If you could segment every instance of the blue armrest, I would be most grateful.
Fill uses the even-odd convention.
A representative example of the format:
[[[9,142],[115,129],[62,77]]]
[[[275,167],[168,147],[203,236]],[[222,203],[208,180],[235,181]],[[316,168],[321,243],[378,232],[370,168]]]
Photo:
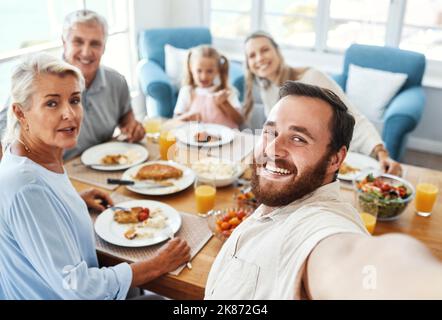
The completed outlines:
[[[399,160],[404,151],[405,145],[406,135],[416,127],[422,115],[425,104],[425,95],[422,87],[415,86],[403,91],[395,97],[387,108],[384,117],[384,122],[383,139],[392,158],[398,160]]]
[[[345,90],[345,79],[343,74],[330,74],[330,75],[335,82],[341,87],[344,92]]]
[[[165,92],[172,94],[173,90],[171,81],[167,76],[164,70],[156,63],[152,61],[147,60],[140,66],[139,70],[139,79],[141,88],[144,94],[156,98],[163,96]]]
[[[170,80],[163,69],[155,62],[146,60],[147,61],[141,63],[138,67],[140,87],[144,95],[153,98],[154,102],[154,109],[153,111],[155,115],[163,117],[172,117],[176,98],[175,96],[176,92]]]
[[[415,86],[401,92],[395,97],[393,99],[388,106],[384,115],[384,121],[387,122],[393,117],[398,115],[407,116],[414,120],[417,124],[422,116],[425,104],[425,96],[423,88],[419,86]]]

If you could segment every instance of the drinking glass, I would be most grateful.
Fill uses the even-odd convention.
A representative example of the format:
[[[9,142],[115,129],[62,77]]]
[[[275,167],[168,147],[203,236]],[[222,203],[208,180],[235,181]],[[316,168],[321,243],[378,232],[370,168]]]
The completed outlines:
[[[204,217],[208,217],[208,212],[214,209],[215,205],[216,197],[216,185],[214,181],[202,180],[197,177],[194,184],[194,191],[197,211],[198,215]]]
[[[146,132],[147,137],[155,139],[158,139],[160,135],[161,130],[161,126],[163,121],[161,118],[155,117],[146,117],[143,122],[143,125]]]
[[[172,152],[174,149],[171,150],[171,147],[175,145],[176,141],[176,139],[174,133],[170,130],[162,130],[159,137],[159,147],[160,155],[162,160],[172,160],[173,156],[172,157],[173,153]]]
[[[370,201],[364,200],[364,199],[363,195],[359,193],[357,197],[356,207],[363,222],[365,226],[365,227],[370,234],[373,234],[376,225],[378,213],[378,208],[379,208],[378,204],[374,201]]]
[[[416,188],[415,206],[417,215],[424,217],[430,216],[432,212],[438,196],[440,188],[440,183],[436,177],[426,176],[420,176]]]

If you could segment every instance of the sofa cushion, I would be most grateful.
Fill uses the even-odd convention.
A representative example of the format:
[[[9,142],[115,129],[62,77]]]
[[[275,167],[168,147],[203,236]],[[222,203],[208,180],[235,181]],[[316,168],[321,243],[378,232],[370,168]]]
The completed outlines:
[[[407,79],[407,74],[399,73],[394,73],[386,71],[368,68],[364,68],[356,65],[350,64],[346,86],[346,93],[350,101],[370,120],[375,123],[382,122],[383,115],[386,107],[392,99],[404,84]]]
[[[173,85],[179,88],[180,87],[185,75],[186,61],[189,49],[182,49],[174,47],[166,43],[165,48],[165,70],[167,75],[171,81]]]

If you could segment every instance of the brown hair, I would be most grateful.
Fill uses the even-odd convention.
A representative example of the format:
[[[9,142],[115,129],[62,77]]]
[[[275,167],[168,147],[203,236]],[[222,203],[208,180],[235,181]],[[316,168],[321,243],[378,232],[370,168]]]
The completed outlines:
[[[280,86],[287,80],[297,80],[300,76],[306,69],[299,70],[291,67],[286,64],[283,57],[281,52],[279,46],[274,39],[269,33],[262,31],[256,31],[247,36],[244,42],[245,45],[249,40],[257,38],[264,38],[268,39],[270,43],[275,49],[280,61],[277,72],[277,85]],[[249,67],[247,54],[245,54],[245,68],[246,66],[245,75],[245,86],[246,90],[245,94],[244,109],[245,118],[248,117],[253,107],[253,87],[255,80],[256,76],[251,72]],[[266,79],[260,78],[264,83],[264,87],[267,88],[270,86],[270,81]]]
[[[331,90],[312,85],[305,84],[294,81],[286,81],[280,89],[279,93],[280,99],[286,96],[301,96],[315,98],[319,99],[327,103],[332,108],[333,114],[329,127],[331,135],[331,139],[329,146],[331,152],[338,152],[345,145],[348,151],[352,139],[355,122],[354,117],[349,113],[348,108],[342,100]]]
[[[206,58],[212,58],[217,61],[217,65],[219,73],[220,80],[220,84],[216,87],[215,91],[217,91],[228,88],[228,78],[229,64],[227,58],[223,55],[219,54],[217,50],[212,47],[208,45],[201,45],[191,49],[188,54],[187,58],[186,69],[186,75],[184,80],[183,85],[188,85],[195,89],[196,86],[191,70],[192,59],[197,58],[205,57]]]

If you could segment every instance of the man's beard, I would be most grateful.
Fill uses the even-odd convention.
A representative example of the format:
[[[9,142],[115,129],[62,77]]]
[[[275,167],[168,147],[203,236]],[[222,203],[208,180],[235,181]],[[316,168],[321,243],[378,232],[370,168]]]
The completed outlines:
[[[258,202],[271,207],[278,207],[287,205],[296,200],[300,199],[316,190],[323,184],[327,169],[330,157],[330,153],[328,151],[313,167],[309,167],[303,174],[299,175],[296,166],[292,165],[290,166],[286,160],[278,159],[275,160],[275,166],[290,170],[293,174],[293,178],[289,182],[285,182],[283,186],[279,186],[279,188],[271,189],[271,183],[276,184],[279,182],[268,182],[269,187],[263,189],[259,182],[260,177],[257,173],[258,168],[261,167],[265,170],[263,166],[256,163],[255,157],[253,157],[252,187],[252,191],[256,197]]]

